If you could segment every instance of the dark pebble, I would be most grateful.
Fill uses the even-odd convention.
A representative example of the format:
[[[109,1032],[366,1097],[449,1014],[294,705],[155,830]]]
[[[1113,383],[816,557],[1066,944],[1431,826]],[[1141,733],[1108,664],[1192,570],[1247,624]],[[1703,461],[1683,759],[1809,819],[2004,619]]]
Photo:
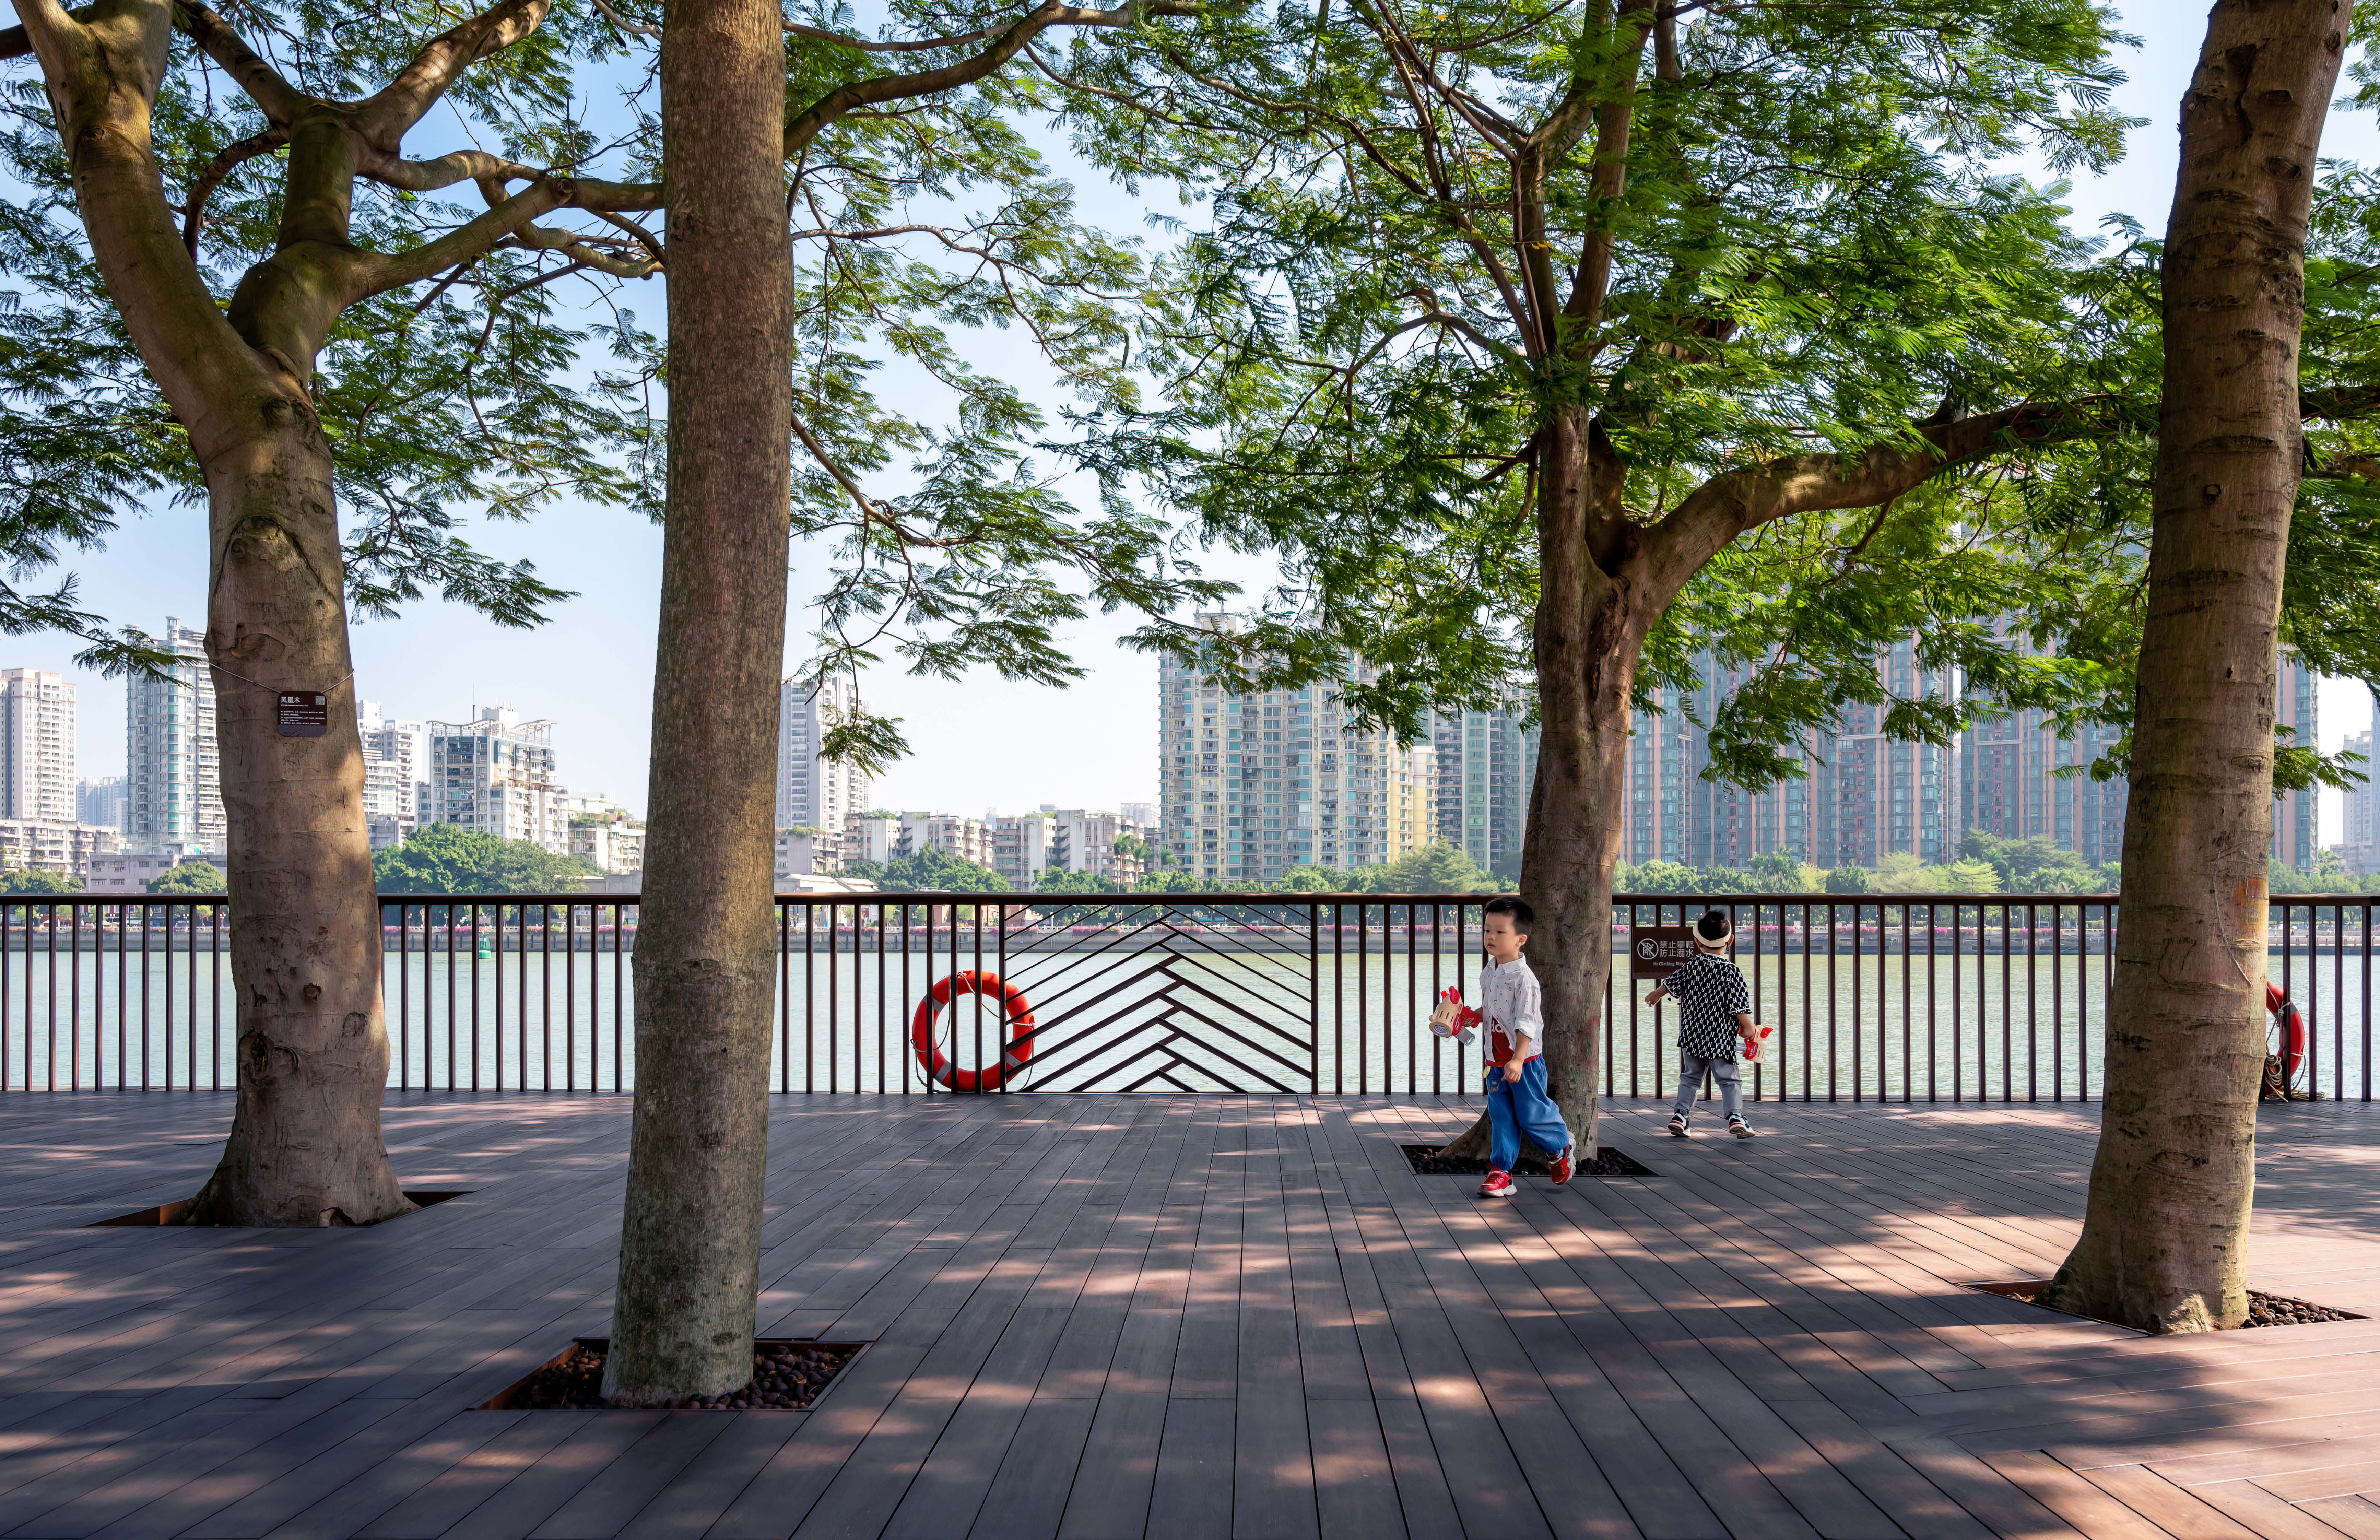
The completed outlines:
[[[2237,1329],[2300,1325],[2363,1318],[2350,1313],[2325,1306],[2251,1291],[2248,1318]],[[2034,1302],[2035,1296],[2033,1292],[2010,1291],[2003,1296],[2030,1304]]]
[[[1419,1174],[1484,1176],[1489,1168],[1483,1158],[1445,1158],[1439,1154],[1441,1146],[1406,1146],[1402,1147],[1413,1169]],[[1619,1149],[1603,1146],[1593,1159],[1579,1160],[1574,1166],[1575,1177],[1647,1176],[1658,1174]],[[1524,1157],[1518,1164],[1517,1174],[1547,1176],[1548,1163],[1534,1157]]]
[[[752,1382],[743,1388],[715,1396],[694,1396],[675,1404],[686,1410],[803,1409],[811,1403],[856,1350],[781,1343],[756,1344]],[[513,1406],[531,1410],[602,1408],[601,1387],[605,1351],[580,1344],[515,1388]]]

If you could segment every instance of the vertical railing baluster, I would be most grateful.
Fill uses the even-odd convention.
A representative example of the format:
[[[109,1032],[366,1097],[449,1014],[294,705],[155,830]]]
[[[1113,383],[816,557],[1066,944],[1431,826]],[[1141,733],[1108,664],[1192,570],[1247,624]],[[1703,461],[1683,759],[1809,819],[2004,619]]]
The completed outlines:
[[[1333,951],[1332,963],[1333,1085],[1334,1094],[1344,1095],[1344,1034],[1343,948],[1344,903],[1333,903]]]
[[[2037,1057],[2038,1051],[2037,1006],[2038,979],[2037,958],[2038,903],[2028,903],[2027,949],[2027,1034],[2028,1049],[2027,1070],[2027,1102],[2037,1102]]]
[[[576,953],[577,904],[572,903],[565,906],[565,990],[566,1085],[574,1093],[576,1089]],[[590,1056],[590,1091],[595,1090],[594,1069]]]
[[[153,971],[150,952],[151,907],[145,903],[138,906],[140,921],[141,989],[140,1034],[141,1050],[141,1088],[145,1091],[151,1089],[154,1049],[152,1040],[152,981]],[[5,926],[0,926],[0,963],[5,963]],[[5,988],[0,988],[0,1001],[5,1001]]]
[[[128,963],[125,930],[128,919],[127,906],[120,903],[114,906],[116,912],[115,946],[117,988],[116,1002],[117,1047],[116,1061],[116,1087],[120,1092],[128,1088]]]
[[[1443,902],[1432,902],[1430,1001],[1434,1014],[1444,987],[1442,980],[1442,933]],[[1433,1033],[1431,1037],[1432,1052],[1432,1095],[1442,1095],[1442,1057],[1446,1040]],[[1609,1042],[1609,1013],[1607,1009],[1606,1037]],[[1609,1090],[1609,1067],[1607,1063],[1607,1094]]]
[[[1370,1026],[1368,978],[1368,907],[1360,903],[1356,906],[1358,942],[1357,1013],[1358,1072],[1357,1094],[1361,1096],[1368,1091]]]
[[[2053,1101],[2063,1101],[2063,901],[2053,900],[2051,906],[2053,948],[2051,975],[2053,1004],[2051,1030],[2053,1049],[2052,1060]]]
[[[54,899],[45,906],[44,924],[46,961],[44,972],[47,1003],[45,1025],[48,1047],[45,1070],[47,1089],[56,1090],[56,1069],[59,1061],[55,931],[56,903]],[[29,1015],[31,1010],[30,990],[31,960],[30,945],[28,952]],[[30,923],[32,906],[29,904],[27,910],[29,928]]]
[[[2001,969],[2001,1049],[2002,1100],[2005,1105],[2013,1101],[2012,1015],[2012,970],[2010,917],[2013,905],[2004,903],[2000,906]]]

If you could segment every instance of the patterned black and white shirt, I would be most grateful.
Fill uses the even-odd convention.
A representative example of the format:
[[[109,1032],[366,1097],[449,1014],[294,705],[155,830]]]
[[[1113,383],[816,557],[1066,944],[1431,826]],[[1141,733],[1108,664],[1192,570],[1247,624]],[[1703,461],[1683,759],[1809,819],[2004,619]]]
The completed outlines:
[[[1734,1017],[1750,1010],[1747,984],[1739,966],[1722,955],[1698,952],[1667,978],[1662,987],[1679,1001],[1681,1021],[1679,1035],[1681,1052],[1687,1057],[1707,1060],[1734,1061],[1740,1042]]]

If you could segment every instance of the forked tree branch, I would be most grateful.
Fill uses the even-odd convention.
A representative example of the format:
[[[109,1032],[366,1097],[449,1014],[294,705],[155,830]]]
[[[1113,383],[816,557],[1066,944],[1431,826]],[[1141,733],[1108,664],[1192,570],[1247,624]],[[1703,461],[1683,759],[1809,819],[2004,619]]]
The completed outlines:
[[[1057,26],[1121,27],[1135,25],[1142,18],[1201,15],[1206,7],[1196,0],[1135,0],[1121,10],[1099,10],[1046,1],[1001,33],[992,45],[967,58],[930,69],[848,83],[831,91],[790,120],[784,138],[787,158],[796,157],[818,133],[855,109],[880,103],[932,95],[979,80],[1011,59],[1041,32]]]
[[[1715,554],[1744,532],[1795,514],[1875,507],[1890,503],[1952,466],[1979,457],[2010,438],[2024,442],[2044,442],[2105,427],[2112,398],[2098,396],[2070,402],[2027,403],[1957,420],[1912,425],[1912,435],[1852,454],[1824,452],[1789,455],[1714,476],[1688,495],[1673,512],[1645,531],[1644,545],[1657,583],[1679,588]]]
[[[213,190],[239,165],[288,141],[287,129],[275,124],[258,134],[225,147],[208,163],[195,180],[185,200],[183,240],[186,249],[195,260],[205,224],[204,208]]]
[[[407,131],[427,113],[471,64],[511,46],[535,30],[550,9],[552,0],[503,0],[500,4],[461,23],[426,43],[399,74],[356,110],[354,124],[369,141],[393,152]]]
[[[574,201],[575,184],[563,177],[540,180],[445,235],[406,251],[394,253],[357,252],[346,278],[345,288],[350,304],[382,292],[436,277],[449,268],[484,254],[506,238],[520,236],[537,219]]]
[[[273,125],[286,128],[313,100],[290,83],[274,67],[249,46],[225,19],[199,0],[175,0],[175,18],[181,30],[247,92]]]

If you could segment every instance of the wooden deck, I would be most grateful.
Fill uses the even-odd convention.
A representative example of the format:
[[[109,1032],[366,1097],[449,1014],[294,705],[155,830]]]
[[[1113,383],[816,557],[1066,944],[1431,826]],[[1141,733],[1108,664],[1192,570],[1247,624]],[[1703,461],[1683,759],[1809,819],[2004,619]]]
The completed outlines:
[[[628,1109],[617,1097],[393,1097],[388,1138],[407,1184],[472,1192],[377,1230],[299,1232],[86,1228],[92,1220],[194,1191],[230,1113],[227,1096],[83,1094],[0,1099],[0,1534],[50,1537],[641,1540],[669,1536],[1131,1537],[2048,1536],[2297,1540],[2380,1537],[2380,1319],[2176,1340],[2144,1339],[1958,1287],[2045,1273],[2074,1233],[2096,1108],[1761,1108],[1762,1140],[1666,1139],[1656,1102],[1621,1103],[1606,1134],[1659,1173],[1481,1204],[1463,1179],[1414,1177],[1397,1148],[1465,1122],[1453,1102],[1111,1096],[776,1100],[760,1318],[764,1332],[871,1344],[811,1413],[482,1413],[468,1410],[607,1318]],[[2380,1317],[2380,1111],[2350,1103],[2267,1110],[2252,1282]]]

